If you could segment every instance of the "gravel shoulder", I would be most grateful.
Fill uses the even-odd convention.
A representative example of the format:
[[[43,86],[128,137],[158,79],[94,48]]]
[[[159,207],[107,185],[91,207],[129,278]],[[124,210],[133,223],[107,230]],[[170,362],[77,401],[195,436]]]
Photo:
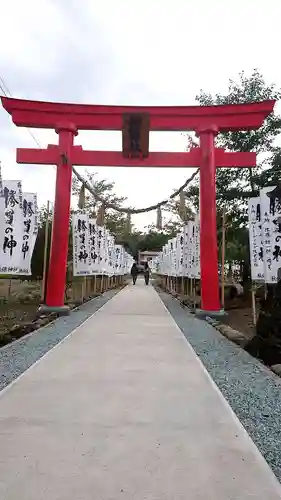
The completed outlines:
[[[85,303],[77,309],[71,311],[69,316],[59,318],[42,328],[18,340],[0,348],[0,391],[13,381],[45,354],[62,340],[76,328],[84,322],[88,318],[98,310],[120,290],[111,290],[96,298]]]
[[[224,337],[210,325],[203,321],[195,318],[184,309],[177,300],[164,292],[157,290],[164,304],[210,374],[224,396],[281,483],[281,382],[279,378],[256,359]]]

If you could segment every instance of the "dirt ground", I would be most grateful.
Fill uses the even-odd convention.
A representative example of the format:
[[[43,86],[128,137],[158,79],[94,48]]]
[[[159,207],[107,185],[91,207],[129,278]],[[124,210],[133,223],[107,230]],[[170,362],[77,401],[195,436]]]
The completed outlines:
[[[7,345],[5,344],[28,333],[39,326],[39,320],[41,326],[55,318],[50,315],[41,315],[40,320],[38,317],[38,311],[41,301],[41,290],[42,284],[41,280],[34,281],[0,278],[0,346]],[[93,280],[91,276],[90,279],[79,279],[73,282],[67,284],[65,299],[70,308],[87,300],[94,297],[100,293],[99,288],[103,280]],[[110,283],[106,281],[105,285],[112,287],[120,286],[116,282]]]
[[[9,331],[14,325],[24,323],[34,319],[37,310],[40,303],[41,293],[41,281],[24,281],[13,279],[14,280],[4,279],[0,279],[0,333]]]
[[[255,328],[253,324],[252,309],[250,306],[245,308],[237,309],[232,309],[227,311],[227,316],[221,320],[224,324],[231,326],[234,329],[239,331],[249,340],[254,336],[255,332]]]
[[[0,334],[8,332],[16,325],[21,325],[32,321],[36,318],[39,306],[41,302],[41,290],[42,284],[41,280],[35,281],[31,281],[15,279],[0,279]],[[73,294],[71,285],[67,287],[66,299],[70,302]]]

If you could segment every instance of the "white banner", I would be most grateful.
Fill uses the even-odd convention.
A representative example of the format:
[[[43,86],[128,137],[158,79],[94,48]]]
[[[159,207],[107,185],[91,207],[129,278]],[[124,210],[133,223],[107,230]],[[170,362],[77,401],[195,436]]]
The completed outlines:
[[[23,216],[22,193],[22,185],[21,181],[11,180],[2,180],[2,185],[0,201],[0,274],[19,274],[22,260],[23,228]]]
[[[114,237],[110,234],[109,233],[107,242],[108,244],[108,265],[109,275],[111,276],[115,274],[115,252]]]
[[[22,208],[23,213],[22,228],[21,258],[19,273],[23,275],[31,275],[31,262],[36,240],[38,233],[38,216],[37,193],[23,193]]]
[[[184,261],[183,257],[184,253],[184,237],[183,233],[179,233],[176,237],[176,275],[179,276],[183,276],[184,274]]]
[[[176,238],[172,238],[169,242],[168,241],[169,247],[170,266],[172,276],[176,276],[177,275],[176,270]]]
[[[193,246],[193,262],[192,277],[196,279],[200,279],[201,275],[200,256],[200,226],[199,217],[197,214],[195,217],[194,225]]]
[[[98,247],[99,262],[100,270],[100,274],[105,274],[106,272],[107,257],[106,253],[105,244],[105,228],[101,226],[98,226],[98,231],[97,235],[98,241],[97,239]]]
[[[189,221],[187,225],[187,275],[190,279],[193,275],[193,263],[194,243],[194,233],[195,235],[194,223],[193,221]]]
[[[124,257],[123,252],[123,247],[120,245],[115,245],[114,249],[115,251],[114,265],[115,267],[115,274],[119,275],[122,274],[122,270]]]
[[[91,272],[92,275],[96,275],[100,274],[99,252],[98,241],[98,227],[96,224],[96,219],[91,218],[90,217],[88,221],[89,225],[89,265]]]
[[[265,272],[263,253],[262,229],[261,214],[261,198],[259,197],[249,198],[248,207],[249,231],[250,257],[251,267],[251,277],[252,281],[257,281],[264,280]]]
[[[268,196],[269,192],[274,194],[275,187],[270,186],[262,189],[260,192],[261,216],[262,230],[263,250],[265,267],[265,283],[277,283],[277,279],[278,271],[281,267],[281,201],[278,195],[270,197]]]
[[[86,276],[91,274],[91,270],[89,260],[90,249],[89,240],[89,225],[88,216],[82,213],[78,213],[73,215],[73,224],[72,222],[73,230],[73,276]]]

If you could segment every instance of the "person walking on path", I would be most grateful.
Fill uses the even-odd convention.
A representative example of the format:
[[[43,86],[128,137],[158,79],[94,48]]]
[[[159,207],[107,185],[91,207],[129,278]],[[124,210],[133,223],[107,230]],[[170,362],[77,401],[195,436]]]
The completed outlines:
[[[131,274],[133,281],[133,285],[137,284],[136,283],[138,273],[138,269],[137,264],[138,263],[134,262],[131,269]]]
[[[148,263],[149,262],[145,262],[144,267],[144,272],[145,284],[147,285],[149,284],[150,270]]]

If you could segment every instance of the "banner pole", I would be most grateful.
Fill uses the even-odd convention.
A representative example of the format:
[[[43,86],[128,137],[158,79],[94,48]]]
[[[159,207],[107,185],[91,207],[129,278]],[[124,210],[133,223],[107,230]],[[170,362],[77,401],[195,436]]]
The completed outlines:
[[[50,201],[48,199],[47,204],[46,220],[45,224],[44,245],[43,269],[42,283],[41,302],[45,303],[47,279],[47,262],[48,246],[49,226],[50,205]]]
[[[225,302],[225,273],[224,269],[225,265],[225,245],[226,243],[225,238],[226,234],[225,221],[225,209],[223,209],[222,218],[222,240],[221,261],[221,301],[222,307],[224,310]]]

